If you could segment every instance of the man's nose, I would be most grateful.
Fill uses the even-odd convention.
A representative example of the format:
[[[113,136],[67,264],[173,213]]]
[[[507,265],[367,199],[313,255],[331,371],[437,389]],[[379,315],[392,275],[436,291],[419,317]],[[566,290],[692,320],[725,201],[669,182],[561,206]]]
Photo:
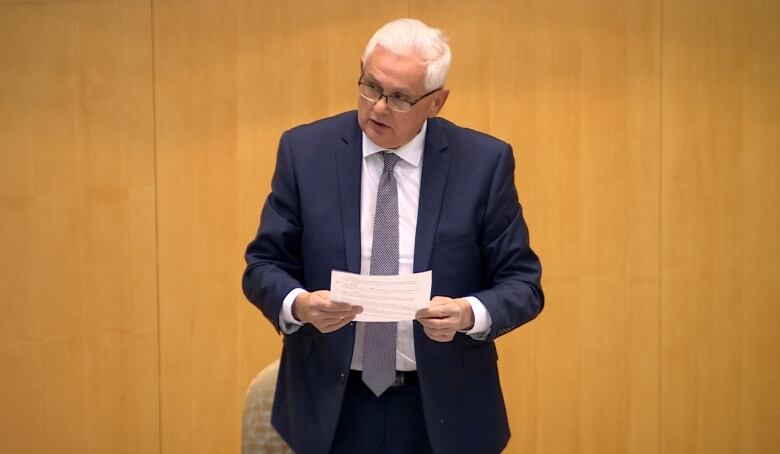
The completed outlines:
[[[371,109],[378,113],[382,113],[386,112],[389,108],[387,104],[387,96],[385,95],[381,95],[374,103]]]

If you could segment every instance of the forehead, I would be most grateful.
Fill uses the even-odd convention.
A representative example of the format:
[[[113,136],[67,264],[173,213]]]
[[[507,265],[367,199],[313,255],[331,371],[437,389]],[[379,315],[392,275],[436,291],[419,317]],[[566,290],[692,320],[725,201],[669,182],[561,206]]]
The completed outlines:
[[[414,92],[424,88],[426,71],[423,59],[416,53],[409,55],[399,55],[388,51],[378,45],[364,64],[363,69],[366,76],[379,84],[386,90],[400,90]]]

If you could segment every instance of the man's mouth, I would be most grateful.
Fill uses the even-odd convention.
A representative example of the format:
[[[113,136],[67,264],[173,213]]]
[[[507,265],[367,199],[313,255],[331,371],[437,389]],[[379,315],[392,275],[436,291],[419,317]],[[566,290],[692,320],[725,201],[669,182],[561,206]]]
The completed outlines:
[[[380,128],[389,128],[389,126],[383,123],[373,119],[370,119],[371,123],[372,121],[374,125],[379,127]]]

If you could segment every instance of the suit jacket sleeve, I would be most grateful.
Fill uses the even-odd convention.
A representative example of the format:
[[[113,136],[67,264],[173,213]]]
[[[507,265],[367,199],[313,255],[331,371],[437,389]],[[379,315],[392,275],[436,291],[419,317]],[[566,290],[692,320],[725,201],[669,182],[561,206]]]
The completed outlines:
[[[249,244],[245,256],[247,264],[242,281],[243,290],[248,300],[260,309],[278,331],[279,327],[279,315],[284,297],[293,289],[301,287],[300,279],[302,268],[300,244],[302,230],[299,205],[298,190],[287,132],[281,138],[277,156],[276,168],[272,180],[272,190],[262,210],[260,226],[255,239]]]
[[[541,265],[538,258],[530,247],[528,230],[522,214],[514,182],[514,160],[511,147],[507,144],[499,155],[490,187],[485,214],[485,221],[481,229],[480,244],[482,259],[482,280],[485,285],[484,289],[473,294],[483,303],[490,314],[492,321],[491,329],[486,340],[491,340],[533,319],[543,309],[544,297],[540,284],[541,272]]]

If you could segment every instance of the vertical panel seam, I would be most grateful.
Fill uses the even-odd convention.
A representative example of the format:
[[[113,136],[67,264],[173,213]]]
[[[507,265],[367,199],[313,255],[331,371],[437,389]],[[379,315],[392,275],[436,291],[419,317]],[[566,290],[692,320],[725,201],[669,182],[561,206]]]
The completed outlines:
[[[160,262],[159,229],[158,158],[157,135],[157,102],[156,93],[157,89],[156,78],[156,56],[155,39],[154,0],[150,0],[149,4],[150,10],[150,24],[152,67],[152,100],[153,140],[154,185],[155,233],[155,271],[156,301],[157,345],[157,374],[158,378],[157,382],[158,392],[157,404],[158,416],[157,428],[158,434],[158,454],[162,453],[163,434],[162,425],[162,366],[160,296]]]
[[[663,142],[664,96],[664,0],[660,0],[659,17],[659,85],[658,138],[658,201],[659,205],[658,222],[658,329],[657,385],[658,389],[657,396],[658,400],[657,415],[657,434],[658,438],[656,447],[659,454],[663,451],[662,447],[663,439],[663,429],[662,425],[663,419],[663,331],[663,271],[663,225],[664,202],[663,195],[663,176],[664,172],[663,165],[663,154],[664,146]]]

